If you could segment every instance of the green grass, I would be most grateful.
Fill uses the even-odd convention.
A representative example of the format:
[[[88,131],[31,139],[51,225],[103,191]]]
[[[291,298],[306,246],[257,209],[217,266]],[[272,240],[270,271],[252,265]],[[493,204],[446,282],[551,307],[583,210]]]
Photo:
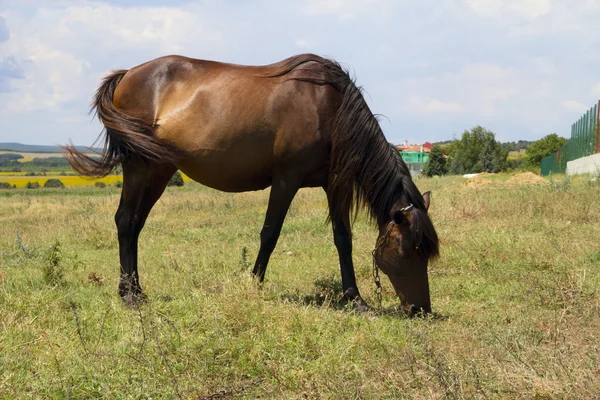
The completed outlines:
[[[434,316],[422,319],[406,319],[392,312],[398,302],[387,279],[382,277],[384,314],[355,315],[342,301],[338,261],[330,228],[326,223],[326,199],[321,190],[301,190],[294,202],[267,271],[267,282],[260,290],[248,275],[255,258],[269,191],[237,194],[222,193],[193,184],[167,190],[149,217],[140,239],[140,276],[150,301],[138,309],[126,309],[117,294],[118,248],[113,218],[118,202],[118,189],[5,190],[0,197],[0,398],[156,399],[217,397],[268,398],[397,398],[440,399],[449,398],[590,399],[600,394],[600,201],[600,185],[584,177],[569,179],[553,177],[553,184],[541,187],[505,185],[502,179],[472,191],[459,176],[417,180],[420,190],[433,190],[431,214],[441,239],[441,257],[429,266]],[[354,257],[359,286],[366,300],[376,304],[370,257],[377,230],[361,217],[354,226]]]

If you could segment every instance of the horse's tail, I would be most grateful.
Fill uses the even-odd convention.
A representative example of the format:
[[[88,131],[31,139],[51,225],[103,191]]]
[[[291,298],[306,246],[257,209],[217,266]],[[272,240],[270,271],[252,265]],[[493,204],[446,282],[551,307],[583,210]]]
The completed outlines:
[[[99,177],[105,176],[111,173],[122,161],[126,156],[135,156],[142,159],[174,164],[178,157],[177,150],[172,146],[159,140],[154,135],[155,126],[153,122],[130,116],[117,109],[113,103],[113,97],[115,90],[128,70],[118,70],[105,77],[96,92],[90,111],[96,113],[99,119],[105,127],[105,131],[100,135],[99,140],[104,134],[104,143],[102,153],[98,154],[90,151],[84,152],[79,151],[72,145],[62,146],[62,152],[73,168],[81,175]]]

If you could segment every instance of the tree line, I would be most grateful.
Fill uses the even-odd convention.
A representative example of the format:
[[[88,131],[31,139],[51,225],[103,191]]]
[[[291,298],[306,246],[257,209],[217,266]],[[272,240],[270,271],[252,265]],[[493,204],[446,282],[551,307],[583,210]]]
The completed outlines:
[[[56,169],[66,169],[70,171],[71,167],[67,160],[63,157],[33,158],[31,161],[25,162],[18,161],[24,157],[19,154],[0,154],[0,170],[4,171],[15,172],[38,170],[42,168],[58,170]]]
[[[492,173],[511,170],[527,170],[539,172],[541,164],[543,158],[556,152],[567,140],[554,133],[534,142],[523,141],[503,143],[496,141],[495,133],[480,126],[476,126],[470,130],[463,133],[460,139],[433,144],[427,163],[422,171],[425,176],[439,176],[447,174],[462,174],[487,172]],[[525,156],[514,159],[508,157],[510,151],[516,151],[525,149]]]

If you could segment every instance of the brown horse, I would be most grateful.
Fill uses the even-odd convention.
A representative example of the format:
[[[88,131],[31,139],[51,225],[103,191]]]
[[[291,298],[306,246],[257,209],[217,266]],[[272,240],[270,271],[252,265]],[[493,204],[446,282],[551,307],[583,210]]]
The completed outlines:
[[[334,239],[339,255],[344,296],[355,303],[358,310],[369,310],[357,287],[352,259],[351,216],[364,204],[381,231],[373,260],[387,274],[401,301],[411,311],[431,312],[427,267],[428,260],[438,254],[438,238],[427,213],[431,195],[420,193],[413,182],[407,167],[393,146],[387,142],[376,119],[365,102],[361,90],[338,63],[312,54],[303,54],[267,66],[242,66],[175,56],[162,57],[128,70],[116,71],[104,79],[97,91],[92,107],[106,128],[104,148],[100,158],[79,152],[72,145],[64,148],[68,160],[81,175],[105,176],[122,164],[123,188],[115,219],[118,231],[121,269],[119,293],[127,303],[143,296],[138,276],[137,251],[138,237],[148,215],[177,168],[199,183],[225,192],[243,192],[271,188],[265,222],[260,234],[260,246],[253,273],[262,283],[269,259],[278,239],[287,211],[297,191],[304,187],[322,187],[327,195]]]

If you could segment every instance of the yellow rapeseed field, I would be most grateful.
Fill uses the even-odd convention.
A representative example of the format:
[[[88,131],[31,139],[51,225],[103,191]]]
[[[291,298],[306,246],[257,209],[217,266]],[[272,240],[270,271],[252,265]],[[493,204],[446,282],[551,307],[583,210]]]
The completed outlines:
[[[38,182],[42,187],[48,179],[58,179],[66,186],[73,187],[92,186],[97,182],[103,182],[108,185],[114,184],[119,181],[123,182],[123,177],[120,175],[112,175],[101,178],[90,178],[79,176],[62,176],[54,172],[45,176],[25,176],[25,172],[0,172],[0,182],[6,182],[19,188],[26,187],[27,182]],[[193,180],[184,174],[181,174],[185,182],[189,182]]]
[[[119,181],[122,181],[122,176],[114,175],[101,178],[95,178],[91,179],[78,176],[63,176],[55,175],[53,176],[0,176],[0,182],[6,182],[12,185],[16,185],[17,188],[21,188],[26,186],[27,182],[38,182],[42,187],[48,179],[58,179],[66,186],[73,187],[88,186],[92,186],[97,182],[103,182],[106,184],[114,184]]]

